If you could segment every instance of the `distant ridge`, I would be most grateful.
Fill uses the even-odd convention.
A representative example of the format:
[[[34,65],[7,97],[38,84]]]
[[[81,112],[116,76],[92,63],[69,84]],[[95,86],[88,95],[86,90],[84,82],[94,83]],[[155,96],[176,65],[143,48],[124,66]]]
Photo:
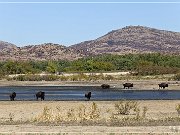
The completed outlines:
[[[37,45],[31,45],[23,47],[18,47],[15,45],[4,41],[0,41],[0,60],[9,60],[7,59],[16,60],[71,60],[77,59],[82,57],[91,56],[108,53],[113,54],[119,54],[119,55],[131,53],[160,53],[167,54],[165,53],[172,54],[180,54],[180,32],[175,32],[163,30],[160,30],[152,28],[140,26],[128,26],[121,29],[111,31],[105,35],[94,40],[87,41],[67,47],[58,44],[48,43]]]
[[[180,33],[162,30],[160,30],[152,28],[140,26],[128,26],[118,30],[114,30],[101,37],[96,39],[97,40],[86,41],[69,47],[85,55],[95,55],[107,53],[116,54],[138,53],[151,53],[155,52],[164,53],[170,53],[179,54],[180,52]]]
[[[8,46],[6,47],[10,48],[9,51],[7,51],[8,49],[5,47],[7,46],[3,46],[4,49],[0,49],[0,59],[1,61],[8,60],[72,60],[80,58],[80,54],[78,54],[73,50],[62,45],[50,43],[44,43],[46,44],[36,45],[31,45],[23,47],[19,47],[15,46],[12,44],[8,44]],[[4,42],[1,41],[0,44],[1,47],[4,43]],[[2,42],[3,44],[1,44]]]

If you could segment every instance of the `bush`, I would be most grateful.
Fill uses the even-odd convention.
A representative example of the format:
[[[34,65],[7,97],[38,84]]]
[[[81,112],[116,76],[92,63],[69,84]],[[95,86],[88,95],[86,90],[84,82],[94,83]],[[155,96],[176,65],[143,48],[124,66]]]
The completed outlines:
[[[180,81],[180,73],[178,74],[176,74],[173,78],[173,80]]]
[[[180,105],[179,103],[176,107],[176,109],[178,113],[179,116],[180,114]]]
[[[121,114],[126,115],[130,114],[130,111],[132,111],[136,112],[137,110],[137,106],[138,106],[137,102],[133,101],[120,101],[117,103],[115,103],[115,109],[117,112],[117,114]]]
[[[57,111],[54,111],[53,109],[46,106],[44,107],[43,112],[33,118],[32,119],[33,122],[39,122],[37,123],[46,122],[50,123],[59,122],[84,122],[91,121],[91,122],[99,120],[100,116],[100,110],[99,110],[97,105],[94,101],[91,106],[87,107],[84,105],[79,106],[79,108],[72,108],[68,109],[68,111],[63,110],[58,106],[56,107]]]

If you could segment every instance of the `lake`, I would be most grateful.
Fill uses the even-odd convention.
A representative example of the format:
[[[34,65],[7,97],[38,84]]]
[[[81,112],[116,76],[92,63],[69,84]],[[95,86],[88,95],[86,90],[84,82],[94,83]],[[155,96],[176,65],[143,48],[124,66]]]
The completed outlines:
[[[114,100],[180,100],[180,90],[162,90],[164,89],[157,90],[139,90],[131,89],[127,90],[120,88],[101,89],[101,87],[91,86],[13,86],[11,87],[0,87],[0,100],[9,100],[9,93],[14,92],[12,91],[16,92],[17,96],[16,96],[15,100],[30,100],[28,101],[36,100],[35,94],[39,91],[44,91],[45,93],[45,100],[50,100],[48,101],[55,100],[62,100],[62,101],[66,100],[73,101],[73,100],[78,101],[83,101],[87,99],[84,96],[85,93],[91,91],[92,95],[91,100],[107,101]]]

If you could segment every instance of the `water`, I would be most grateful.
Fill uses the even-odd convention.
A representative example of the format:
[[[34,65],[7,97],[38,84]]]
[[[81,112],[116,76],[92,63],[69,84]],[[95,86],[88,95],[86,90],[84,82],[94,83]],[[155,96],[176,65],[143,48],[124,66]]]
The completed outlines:
[[[0,100],[9,100],[9,93],[14,92],[12,91],[16,92],[17,96],[16,96],[15,100],[36,100],[35,94],[39,91],[44,91],[45,93],[45,100],[81,100],[83,101],[87,99],[83,95],[91,90],[92,94],[91,100],[102,100],[106,101],[111,100],[124,100],[122,99],[131,100],[180,100],[180,90],[131,90],[126,90],[114,88],[108,89],[101,89],[101,87],[89,86],[20,86],[18,87],[0,87]]]

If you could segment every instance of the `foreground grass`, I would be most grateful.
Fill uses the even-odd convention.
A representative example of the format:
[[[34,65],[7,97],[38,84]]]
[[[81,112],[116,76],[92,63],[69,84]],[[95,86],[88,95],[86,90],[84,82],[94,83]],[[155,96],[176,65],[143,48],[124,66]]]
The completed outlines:
[[[177,112],[177,115],[161,118],[155,119],[146,117],[146,113],[148,112],[148,106],[141,107],[140,109],[139,104],[139,103],[135,101],[118,101],[120,102],[115,102],[114,106],[114,110],[107,108],[106,109],[106,117],[104,116],[100,113],[102,108],[99,108],[97,103],[93,102],[90,104],[86,106],[82,104],[75,108],[70,108],[66,110],[62,109],[60,106],[56,106],[56,111],[55,111],[50,107],[45,106],[40,114],[36,115],[30,119],[24,121],[22,120],[15,120],[14,118],[15,114],[11,113],[9,114],[9,118],[4,121],[1,120],[0,123],[2,125],[14,125],[23,124],[44,125],[48,125],[48,126],[52,125],[78,126],[131,126],[175,126],[179,125],[180,121],[179,108],[179,104],[174,108]]]

